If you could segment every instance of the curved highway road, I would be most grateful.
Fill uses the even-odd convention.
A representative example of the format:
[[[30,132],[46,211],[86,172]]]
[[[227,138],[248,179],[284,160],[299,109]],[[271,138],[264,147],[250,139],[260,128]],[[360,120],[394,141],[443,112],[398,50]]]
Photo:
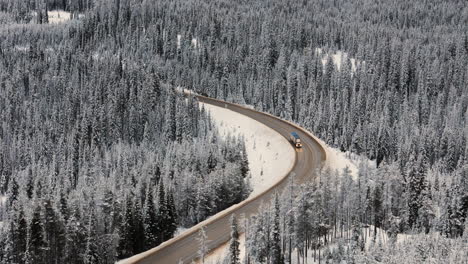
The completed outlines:
[[[272,198],[275,192],[280,191],[288,184],[289,173],[284,178],[267,190],[261,193],[227,209],[213,216],[178,236],[170,240],[163,243],[157,247],[122,261],[121,263],[150,264],[164,264],[191,263],[192,260],[198,257],[199,244],[196,238],[198,237],[198,231],[201,226],[206,226],[206,232],[208,241],[207,245],[210,250],[216,248],[229,240],[230,236],[230,231],[229,218],[234,213],[237,217],[240,224],[243,216],[250,216],[256,214],[260,205],[269,202]],[[327,157],[324,149],[319,142],[317,142],[311,134],[299,127],[291,123],[263,113],[234,104],[197,95],[198,101],[229,109],[254,119],[273,129],[288,139],[291,132],[296,131],[300,135],[303,145],[302,150],[296,150],[296,158],[295,163],[291,171],[295,173],[295,181],[301,183],[306,181],[315,175],[315,171],[321,167]]]

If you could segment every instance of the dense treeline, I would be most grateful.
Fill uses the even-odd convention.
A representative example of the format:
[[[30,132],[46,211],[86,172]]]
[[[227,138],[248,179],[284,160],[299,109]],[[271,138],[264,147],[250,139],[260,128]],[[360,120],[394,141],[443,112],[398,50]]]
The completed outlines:
[[[20,30],[3,29],[0,47],[0,118],[2,122],[0,133],[0,201],[6,196],[6,203],[0,202],[0,263],[114,263],[116,259],[128,257],[156,246],[174,235],[178,227],[188,227],[244,199],[250,192],[247,175],[249,170],[243,139],[232,137],[221,139],[204,109],[200,109],[195,98],[181,96],[171,85],[160,80],[164,73],[159,67],[158,59],[149,51],[137,55],[131,45],[109,52],[87,41],[91,29],[88,24],[71,23],[53,26],[24,25]],[[92,37],[96,44],[107,40],[107,36]]]
[[[410,243],[398,239],[398,234],[407,228],[405,218],[396,217],[394,212],[402,209],[407,218],[411,218],[412,210],[411,206],[407,206],[408,201],[412,198],[410,194],[400,197],[398,175],[393,171],[361,164],[360,171],[356,177],[352,176],[347,168],[341,172],[334,172],[327,169],[322,171],[314,181],[304,185],[296,186],[290,182],[280,199],[276,197],[272,204],[264,207],[260,214],[252,218],[245,224],[246,236],[246,263],[307,263],[306,259],[313,260],[317,263],[366,263],[372,262],[395,263],[421,263],[432,262],[465,263],[467,256],[463,249],[468,234],[464,234],[463,239],[438,239],[436,232],[445,235],[460,231],[464,227],[457,226],[451,231],[450,221],[462,222],[462,219],[453,219],[451,214],[458,215],[462,214],[461,208],[454,208],[452,212],[436,212],[434,208],[448,202],[447,197],[434,195],[429,199],[425,200],[412,227],[413,232],[409,239]],[[439,186],[432,186],[426,191],[437,195]],[[382,239],[382,230],[385,230],[389,240]],[[394,252],[393,248],[400,248],[400,252]],[[414,235],[418,233],[431,235]],[[464,188],[468,188],[466,181]]]
[[[467,133],[468,79],[468,39],[467,6],[465,2],[455,1],[449,3],[420,1],[412,2],[409,7],[405,0],[381,3],[334,1],[274,1],[236,2],[218,1],[207,3],[200,0],[181,5],[177,2],[159,3],[165,8],[157,9],[151,18],[157,25],[152,46],[158,54],[178,61],[168,71],[172,78],[179,73],[178,84],[215,97],[255,105],[257,109],[270,112],[287,119],[294,120],[312,131],[332,146],[362,154],[376,161],[379,168],[391,170],[398,176],[396,197],[412,197],[403,204],[396,205],[391,214],[405,222],[403,231],[412,229],[426,200],[435,201],[434,195],[445,196],[446,202],[437,204],[435,211],[452,212],[447,223],[450,237],[462,235],[468,207],[468,199],[465,178],[468,155]],[[323,64],[324,52],[333,53],[337,49],[348,53],[341,65],[335,65],[330,58]],[[167,16],[165,10],[177,9],[177,16]],[[432,193],[431,186],[441,186]],[[409,207],[410,213],[405,216],[404,209]],[[178,45],[165,45],[171,42]]]

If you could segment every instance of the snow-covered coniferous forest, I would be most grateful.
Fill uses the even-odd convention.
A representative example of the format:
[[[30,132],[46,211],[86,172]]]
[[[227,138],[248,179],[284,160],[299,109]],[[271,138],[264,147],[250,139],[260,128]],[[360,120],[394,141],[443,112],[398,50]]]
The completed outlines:
[[[99,263],[132,262],[132,256],[155,257],[154,263],[353,263],[468,263],[468,5],[467,1],[405,0],[384,1],[268,0],[249,1],[209,0],[0,0],[0,263]],[[305,146],[298,150],[283,137],[295,123],[315,136],[299,130]],[[327,156],[323,164],[304,172],[307,167],[321,155]],[[259,206],[247,215],[237,213],[243,205]],[[164,250],[178,243],[186,243],[169,257]],[[203,96],[227,102],[218,106],[203,102]],[[310,142],[324,149],[326,155],[318,153]],[[269,114],[251,119],[256,111]]]

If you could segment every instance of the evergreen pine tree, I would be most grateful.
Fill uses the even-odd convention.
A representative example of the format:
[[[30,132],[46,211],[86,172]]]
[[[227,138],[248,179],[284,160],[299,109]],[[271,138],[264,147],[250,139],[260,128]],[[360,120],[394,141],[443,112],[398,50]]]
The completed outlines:
[[[160,236],[159,229],[157,225],[158,222],[156,218],[156,211],[153,199],[152,191],[148,189],[147,193],[147,198],[145,202],[144,218],[145,236],[145,249],[149,249],[157,246],[159,241],[160,241],[159,236]]]
[[[239,236],[237,220],[236,216],[234,214],[230,216],[231,233],[231,237],[229,245],[229,259],[228,263],[231,264],[240,264],[240,257],[239,240]]]
[[[44,238],[44,225],[42,221],[41,210],[40,205],[37,205],[34,210],[29,229],[30,234],[29,235],[29,246],[30,246],[29,250],[32,257],[33,263],[43,263],[44,253],[44,249],[46,245]]]
[[[199,243],[199,246],[198,255],[201,260],[201,263],[204,264],[205,262],[205,257],[208,251],[207,243],[207,239],[206,230],[205,232],[206,227],[204,226],[202,226],[199,230],[197,239]]]
[[[270,252],[271,256],[270,259],[272,264],[280,264],[284,263],[284,260],[281,249],[281,244],[280,221],[280,210],[279,197],[277,193],[275,195],[273,205],[274,203],[273,214],[273,225],[271,233],[271,245]]]
[[[118,232],[119,236],[119,241],[117,249],[117,255],[118,259],[122,259],[127,258],[133,255],[134,251],[133,242],[133,238],[135,230],[133,219],[134,218],[133,213],[133,205],[132,200],[129,195],[126,198],[126,203],[123,209],[123,213],[121,222],[119,226]]]

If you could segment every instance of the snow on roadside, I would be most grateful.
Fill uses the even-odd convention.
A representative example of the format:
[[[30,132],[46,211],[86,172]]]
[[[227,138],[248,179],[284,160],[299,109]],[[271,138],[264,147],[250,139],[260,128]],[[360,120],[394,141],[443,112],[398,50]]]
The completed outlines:
[[[174,237],[178,236],[188,230],[188,228],[182,227],[179,226],[176,230],[174,236]]]
[[[324,143],[322,141],[322,143],[325,147],[327,154],[327,162],[326,160],[327,165],[330,169],[335,170],[341,173],[347,166],[350,171],[351,171],[351,176],[352,174],[353,179],[357,179],[358,175],[358,161],[349,159],[347,156],[347,153],[342,152],[339,150],[328,146]]]
[[[251,197],[261,192],[269,187],[286,175],[294,165],[295,153],[289,142],[274,130],[255,120],[233,111],[223,108],[207,104],[200,103],[210,114],[222,137],[227,138],[229,135],[234,136],[243,136],[245,140],[246,149],[251,176],[250,181],[253,190],[250,196]]]
[[[325,166],[332,170],[341,173],[347,166],[350,171],[351,175],[355,181],[357,179],[359,170],[358,168],[361,163],[367,163],[367,166],[374,168],[376,167],[375,160],[370,160],[367,158],[348,151],[347,152],[343,152],[326,144],[325,142],[318,138],[316,138],[322,146],[324,146],[326,152],[327,158]]]
[[[337,149],[333,148],[329,146],[324,142],[319,139],[317,140],[324,146],[326,153],[327,160],[325,166],[334,171],[342,172],[347,166],[350,171],[353,179],[357,179],[358,173],[358,159],[354,160],[350,159],[348,152],[343,152]]]
[[[228,254],[229,245],[229,241],[212,251],[206,256],[205,257],[204,264],[211,264],[222,263],[222,261]],[[241,233],[239,237],[239,246],[240,252],[239,256],[242,263],[243,258],[244,260],[246,250],[245,245],[245,233]],[[202,264],[202,260],[198,260],[194,263],[198,264]]]

